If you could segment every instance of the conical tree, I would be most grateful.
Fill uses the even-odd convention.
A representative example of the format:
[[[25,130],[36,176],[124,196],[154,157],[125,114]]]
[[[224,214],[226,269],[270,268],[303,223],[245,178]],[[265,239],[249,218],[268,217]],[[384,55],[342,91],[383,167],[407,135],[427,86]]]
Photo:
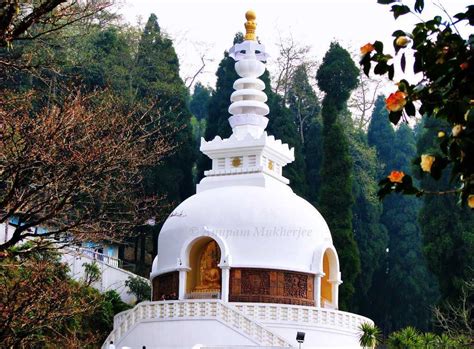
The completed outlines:
[[[289,108],[292,114],[300,136],[301,142],[304,146],[306,139],[306,134],[310,126],[311,121],[320,113],[321,107],[318,99],[312,87],[309,82],[308,75],[308,69],[305,64],[301,64],[296,69],[294,74],[291,79],[288,91],[288,100]]]
[[[361,130],[355,127],[351,119],[347,126],[347,132],[350,142],[350,151],[353,162],[354,181],[353,182],[353,194],[355,201],[353,208],[353,213],[352,222],[354,234],[361,257],[361,272],[356,280],[356,288],[351,309],[365,314],[372,306],[368,297],[368,293],[373,284],[375,272],[382,267],[385,258],[385,252],[388,242],[387,230],[380,222],[380,217],[382,212],[382,208],[377,196],[378,163],[375,149],[369,146],[367,142],[367,135]]]
[[[420,224],[422,231],[424,246],[424,251],[430,269],[436,276],[440,287],[441,299],[455,304],[461,299],[462,289],[466,284],[474,279],[474,230],[474,214],[467,208],[459,207],[455,195],[425,195],[419,217]],[[427,154],[436,154],[438,147],[437,135],[439,131],[449,132],[446,123],[432,118],[424,118],[423,125],[419,134],[417,145],[418,155]],[[452,184],[447,174],[437,181],[427,174],[421,178],[422,189],[433,192],[450,190]],[[415,165],[419,169],[419,164]]]
[[[398,195],[394,195],[384,199],[381,223],[386,227],[389,237],[385,262],[377,272],[368,297],[370,303],[366,313],[380,324],[386,334],[390,332],[410,325],[425,330],[429,328],[431,315],[430,306],[434,304],[437,292],[437,286],[432,277],[427,270],[425,260],[422,253],[422,245],[420,228],[417,222],[417,213],[420,207],[419,202],[416,198]],[[379,97],[376,104],[369,126],[368,138],[369,144],[375,147],[379,164],[378,177],[387,176],[391,170],[400,170],[406,173],[410,172],[410,165],[411,159],[415,154],[415,144],[414,131],[404,124],[396,132],[392,127],[389,120],[383,97]]]
[[[191,113],[199,120],[206,119],[208,118],[209,104],[212,91],[210,87],[206,87],[199,82],[197,82],[194,87],[194,91],[192,95],[189,106]]]
[[[375,146],[377,151],[377,156],[379,163],[379,171],[378,175],[388,175],[388,171],[392,170],[387,165],[392,159],[392,154],[394,150],[393,145],[395,141],[395,131],[388,119],[388,112],[385,108],[385,99],[383,95],[379,95],[377,98],[369,125],[367,137],[369,146]]]
[[[132,72],[133,80],[133,87],[136,92],[135,99],[147,108],[154,106],[146,114],[150,119],[152,127],[168,128],[170,132],[174,132],[173,139],[176,143],[176,148],[174,153],[163,161],[159,166],[149,169],[146,174],[145,183],[145,189],[149,195],[165,196],[170,203],[177,204],[191,195],[194,191],[192,169],[195,157],[194,143],[192,138],[191,115],[187,107],[188,93],[186,88],[179,75],[179,62],[171,40],[161,33],[156,15],[151,14],[146,24],[139,43],[135,67]],[[138,272],[144,273],[143,266],[145,262],[145,248],[146,244],[144,234],[141,239],[141,243]],[[154,250],[152,254],[156,254],[156,244],[159,226],[152,227]],[[148,227],[142,232],[147,234]]]
[[[152,171],[148,177],[149,190],[153,193],[166,195],[170,201],[179,202],[190,196],[193,192],[192,170],[194,153],[190,120],[191,115],[186,105],[187,97],[187,90],[179,75],[179,62],[171,40],[165,37],[161,32],[158,24],[156,15],[152,14],[149,18],[141,37],[138,49],[136,67],[133,72],[133,83],[137,93],[135,98],[155,106],[150,114],[152,118],[156,118],[156,123],[164,124],[171,130],[178,130],[174,137],[178,147],[173,155],[164,161],[162,165]],[[152,112],[164,114],[159,116]]]
[[[269,119],[270,119],[267,129],[267,132],[276,138],[282,140],[283,143],[287,143],[290,147],[294,147],[295,161],[286,166],[283,170],[283,175],[290,180],[290,185],[296,194],[305,197],[307,193],[306,173],[304,156],[303,155],[303,149],[297,128],[292,115],[288,108],[284,107],[280,96],[275,93],[271,90],[269,73],[266,71],[262,78],[266,86],[265,92],[268,97],[268,105],[270,109]]]
[[[351,58],[349,53],[334,41],[330,46],[317,73],[318,84],[322,91],[326,93],[322,105],[323,131],[323,145],[324,153],[321,173],[322,177],[322,184],[320,192],[320,206],[322,213],[329,225],[340,260],[342,275],[344,282],[341,287],[340,296],[340,304],[341,308],[347,308],[354,292],[354,283],[360,271],[360,260],[359,253],[352,229],[352,206],[354,202],[352,191],[352,161],[349,151],[349,144],[340,119],[346,108],[346,104],[351,92],[358,85],[358,70]]]
[[[308,185],[307,193],[306,197],[314,206],[319,207],[319,193],[322,181],[321,174],[321,170],[323,155],[322,132],[323,127],[321,115],[319,114],[310,120],[305,140],[304,151],[306,166],[306,177]]]

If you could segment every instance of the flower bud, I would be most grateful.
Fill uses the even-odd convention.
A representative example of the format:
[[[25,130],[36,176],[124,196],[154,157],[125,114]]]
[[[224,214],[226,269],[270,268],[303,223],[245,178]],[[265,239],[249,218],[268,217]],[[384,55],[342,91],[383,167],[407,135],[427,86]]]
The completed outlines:
[[[407,46],[407,45],[410,41],[410,39],[408,37],[404,36],[400,36],[396,38],[395,44],[398,46],[403,48]]]
[[[460,124],[456,125],[452,128],[452,133],[453,137],[458,137],[460,133],[461,133],[463,129],[462,125],[458,125]]]
[[[361,55],[364,55],[373,51],[374,49],[375,51],[375,47],[370,43],[367,43],[367,44],[361,47],[360,49]]]
[[[405,93],[401,91],[396,91],[396,92],[389,95],[385,102],[386,102],[386,109],[387,109],[392,112],[397,112],[403,110],[403,109],[406,104],[406,93]]]
[[[474,194],[470,194],[472,195],[469,195],[467,201],[468,205],[470,208],[474,208]]]
[[[403,182],[403,178],[405,175],[403,171],[397,171],[393,170],[387,178],[388,178],[390,182],[395,183],[401,183]]]
[[[426,154],[422,154],[424,155],[421,155],[421,159],[420,166],[424,172],[431,172],[431,170],[432,166],[436,159],[434,156]]]

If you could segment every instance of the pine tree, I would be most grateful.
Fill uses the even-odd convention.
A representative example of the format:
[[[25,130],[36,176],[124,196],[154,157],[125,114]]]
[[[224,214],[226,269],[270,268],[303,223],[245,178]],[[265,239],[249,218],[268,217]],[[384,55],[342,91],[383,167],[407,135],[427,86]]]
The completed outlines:
[[[287,165],[283,170],[283,175],[290,180],[290,185],[294,192],[299,195],[305,197],[307,192],[306,174],[305,163],[302,146],[297,128],[290,111],[282,104],[282,98],[271,90],[269,73],[267,72],[261,77],[266,86],[265,92],[268,97],[268,105],[270,109],[269,122],[266,131],[271,135],[275,136],[276,139],[280,139],[283,143],[287,143],[290,147],[294,147],[295,161]]]
[[[368,298],[370,302],[366,311],[382,328],[387,333],[410,325],[426,331],[430,326],[431,312],[430,307],[434,304],[437,293],[437,286],[432,276],[426,268],[426,262],[422,253],[422,245],[420,228],[417,222],[417,215],[420,205],[416,198],[398,195],[393,195],[384,199],[381,223],[386,227],[389,237],[385,261],[376,273]],[[384,106],[384,97],[378,97],[369,127],[368,137],[370,145],[376,147],[379,166],[378,177],[387,176],[392,169],[400,170],[406,173],[410,173],[410,162],[415,153],[415,143],[414,132],[406,125],[402,125],[396,132],[391,125],[388,116],[388,112]]]
[[[312,87],[309,82],[308,75],[308,69],[305,64],[301,64],[296,69],[294,74],[291,79],[288,91],[288,100],[289,108],[292,114],[303,145],[305,144],[306,140],[305,136],[310,126],[310,122],[319,114],[321,109],[319,101]]]
[[[93,31],[83,39],[82,45],[73,49],[76,57],[69,57],[69,66],[67,63],[63,65],[66,70],[67,75],[74,75],[80,78],[87,89],[91,91],[97,88],[109,88],[115,93],[130,98],[131,93],[130,84],[130,71],[133,66],[132,48],[129,39],[129,35],[114,27],[109,27],[102,30]],[[75,58],[74,65],[70,65],[70,60]]]
[[[341,286],[340,293],[340,305],[343,309],[348,307],[354,292],[354,283],[360,271],[360,260],[358,248],[352,230],[352,208],[354,201],[352,190],[352,161],[349,151],[349,144],[341,121],[342,115],[346,108],[346,104],[352,90],[358,85],[358,71],[348,52],[337,43],[332,42],[317,73],[318,84],[322,91],[326,93],[322,105],[323,131],[323,146],[324,152],[321,172],[322,182],[320,193],[320,203],[321,211],[329,225],[339,257],[342,275],[344,282]]]
[[[354,234],[361,257],[361,272],[358,277],[355,284],[355,292],[351,309],[359,312],[366,313],[371,306],[368,295],[368,293],[373,284],[375,272],[382,267],[384,262],[385,252],[388,242],[387,230],[380,222],[380,217],[382,212],[382,208],[377,197],[377,174],[378,164],[376,150],[368,145],[366,133],[356,127],[351,118],[346,128],[350,144],[350,151],[353,162],[354,181],[352,185],[355,202],[352,211],[353,213],[352,222]]]
[[[137,93],[136,98],[147,103],[152,103],[156,106],[153,111],[162,113],[164,120],[159,120],[157,115],[152,115],[159,122],[164,123],[171,129],[178,130],[173,138],[178,146],[174,155],[165,160],[161,166],[152,170],[148,178],[148,187],[151,193],[158,194],[165,194],[170,201],[179,202],[190,196],[193,192],[192,170],[194,155],[192,136],[192,129],[190,123],[191,116],[186,104],[187,98],[187,90],[179,75],[179,62],[171,40],[165,37],[161,32],[158,24],[156,15],[152,14],[148,20],[139,43],[136,67],[133,73],[133,83]]]
[[[196,153],[192,136],[191,115],[187,107],[188,94],[187,90],[179,75],[179,62],[171,40],[161,33],[156,15],[151,14],[146,24],[139,43],[135,66],[132,72],[132,86],[136,92],[135,99],[147,107],[153,105],[152,110],[147,111],[147,115],[157,127],[167,127],[171,132],[175,132],[173,138],[177,146],[175,153],[163,160],[160,165],[146,171],[145,188],[149,195],[166,196],[167,200],[175,205],[187,198],[194,192],[192,169]],[[160,226],[142,228],[140,243],[137,273],[146,273],[145,264],[146,237],[152,231],[152,236],[154,249],[153,254],[157,252],[156,244]],[[136,255],[138,249],[136,245]]]
[[[377,156],[379,163],[379,169],[378,176],[388,175],[391,169],[387,164],[391,162],[394,150],[393,145],[395,141],[395,131],[388,120],[388,112],[385,108],[385,99],[383,95],[379,95],[377,98],[369,125],[367,137],[369,146],[375,146],[377,151]]]
[[[319,207],[319,193],[322,181],[321,174],[321,168],[323,156],[322,137],[322,130],[323,126],[322,124],[321,115],[316,116],[310,120],[308,129],[306,132],[304,151],[306,166],[306,175],[308,187],[306,197],[314,206]]]
[[[474,279],[474,240],[474,215],[466,208],[461,208],[458,204],[455,195],[425,195],[423,199],[423,205],[419,215],[419,219],[422,229],[425,255],[430,269],[436,276],[440,286],[441,300],[457,303],[461,297],[462,286]],[[417,146],[418,154],[435,154],[438,147],[436,139],[439,131],[448,132],[446,124],[439,120],[431,118],[425,118],[418,139]],[[421,180],[422,188],[429,191],[448,190],[451,186],[446,172],[440,180],[435,181],[428,175],[423,176]]]
[[[191,113],[199,120],[207,119],[208,117],[209,104],[211,96],[212,90],[211,88],[206,87],[199,82],[197,82],[194,87],[194,90],[189,106]]]

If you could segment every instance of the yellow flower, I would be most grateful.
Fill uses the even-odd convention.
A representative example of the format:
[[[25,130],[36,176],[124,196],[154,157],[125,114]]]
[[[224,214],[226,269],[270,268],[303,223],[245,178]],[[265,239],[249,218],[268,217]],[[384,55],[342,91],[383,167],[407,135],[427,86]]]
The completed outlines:
[[[426,172],[431,172],[431,168],[436,159],[434,156],[426,154],[422,154],[424,155],[421,155],[421,160],[420,165],[423,171]]]
[[[405,93],[401,91],[397,91],[397,92],[390,94],[388,98],[386,100],[386,107],[389,111],[396,112],[401,111],[404,107],[406,104],[406,93]]]
[[[395,43],[397,46],[402,47],[406,47],[410,40],[408,37],[404,36],[400,36],[396,39]]]
[[[402,183],[403,177],[406,175],[401,171],[395,171],[395,170],[391,172],[389,176],[386,177],[391,181],[389,182],[396,183]]]
[[[452,128],[452,131],[453,137],[457,137],[461,132],[463,129],[462,125],[458,125],[460,124],[456,125]]]
[[[469,195],[467,200],[468,204],[468,205],[470,208],[474,208],[474,194],[470,194],[472,195]]]
[[[439,131],[438,133],[438,137],[441,138],[445,137],[445,135],[446,135],[444,131]]]
[[[375,48],[371,43],[367,43],[367,44],[361,47],[360,50],[360,51],[362,55],[366,55],[366,54],[371,52],[376,49]]]

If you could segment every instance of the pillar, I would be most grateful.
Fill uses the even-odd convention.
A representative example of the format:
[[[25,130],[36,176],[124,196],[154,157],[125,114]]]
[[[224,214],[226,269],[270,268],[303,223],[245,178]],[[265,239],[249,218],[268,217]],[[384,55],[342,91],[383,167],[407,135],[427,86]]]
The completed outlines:
[[[326,275],[323,273],[317,273],[315,274],[314,283],[314,288],[315,306],[317,307],[321,307],[321,280],[324,275]]]
[[[226,265],[225,266],[221,266],[222,273],[221,296],[222,301],[227,302],[228,302],[229,298],[230,278],[230,266]]]
[[[179,300],[183,300],[185,299],[186,291],[186,285],[187,273],[190,269],[191,268],[182,267],[180,268],[178,268],[179,274],[179,287],[178,298]]]
[[[339,289],[339,285],[342,284],[341,275],[341,274],[342,273],[338,272],[338,278],[334,280],[328,280],[328,282],[330,282],[332,286],[331,288],[332,288],[333,307],[336,309],[338,309],[338,301]]]

